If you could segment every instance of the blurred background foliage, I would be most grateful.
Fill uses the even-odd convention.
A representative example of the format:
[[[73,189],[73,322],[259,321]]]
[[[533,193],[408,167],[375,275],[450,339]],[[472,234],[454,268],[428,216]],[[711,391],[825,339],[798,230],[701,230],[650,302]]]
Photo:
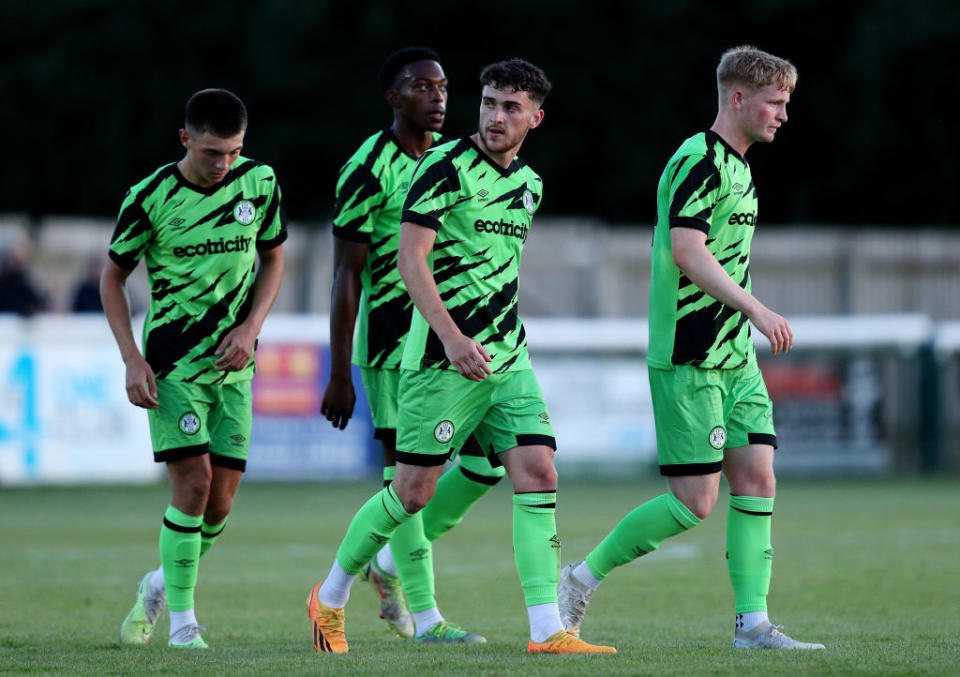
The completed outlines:
[[[245,154],[273,165],[279,174],[290,219],[324,223],[329,216],[338,169],[366,136],[389,123],[391,115],[376,86],[376,72],[386,54],[404,45],[427,44],[441,52],[451,87],[446,133],[457,135],[475,132],[481,66],[517,55],[541,65],[556,86],[545,105],[545,123],[526,140],[521,156],[545,178],[545,214],[594,215],[614,224],[652,223],[655,210],[655,187],[663,165],[684,137],[711,124],[716,110],[714,70],[722,50],[747,42],[794,61],[801,74],[786,124],[773,149],[754,147],[748,154],[760,191],[763,223],[956,224],[958,211],[957,64],[960,6],[956,0],[776,0],[628,2],[562,0],[511,2],[340,2],[329,0],[255,0],[227,2],[88,0],[1,1],[0,6],[0,111],[7,161],[0,187],[0,213],[114,215],[127,187],[183,153],[176,140],[185,98],[198,89],[214,85],[234,90],[249,105],[250,121]]]

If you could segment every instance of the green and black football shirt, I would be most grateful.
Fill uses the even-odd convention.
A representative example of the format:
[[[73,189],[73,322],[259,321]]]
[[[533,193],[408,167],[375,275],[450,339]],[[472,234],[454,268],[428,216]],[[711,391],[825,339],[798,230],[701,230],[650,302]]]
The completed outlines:
[[[275,248],[285,240],[287,235],[280,190],[273,170],[267,165],[240,156],[220,183],[207,189],[190,183],[181,175],[176,163],[165,165],[127,191],[109,249],[110,258],[123,269],[132,270],[144,257],[152,296],[143,331],[144,356],[158,378],[202,384],[233,382],[253,378],[254,361],[241,371],[223,372],[214,369],[215,351],[223,336],[246,319],[252,304],[256,251]]]
[[[673,261],[670,229],[678,227],[696,228],[707,234],[706,247],[735,282],[749,292],[751,288],[749,269],[750,246],[757,222],[757,198],[749,164],[715,132],[707,131],[688,138],[670,159],[660,179],[657,194],[657,222],[654,233],[649,319],[649,342],[648,365],[666,370],[680,364],[712,369],[737,368],[756,358],[746,315],[721,303],[702,291],[683,274]]]
[[[417,159],[402,149],[391,129],[385,129],[368,138],[340,170],[332,222],[334,235],[342,239],[370,244],[361,274],[362,289],[353,349],[353,361],[357,366],[390,369],[399,369],[404,338],[410,326],[413,305],[406,292],[397,268],[397,257],[403,203]],[[434,133],[434,144],[442,139],[440,133]]]
[[[542,181],[535,172],[518,159],[514,159],[509,168],[503,168],[479,149],[467,136],[430,149],[423,155],[414,172],[404,206],[402,220],[435,230],[437,237],[428,261],[441,297],[452,318],[462,332],[483,345],[494,359],[488,366],[494,373],[530,368],[525,332],[518,313],[519,271],[521,252],[542,196]],[[445,355],[441,341],[415,308],[401,366],[406,369],[435,368],[453,369]]]

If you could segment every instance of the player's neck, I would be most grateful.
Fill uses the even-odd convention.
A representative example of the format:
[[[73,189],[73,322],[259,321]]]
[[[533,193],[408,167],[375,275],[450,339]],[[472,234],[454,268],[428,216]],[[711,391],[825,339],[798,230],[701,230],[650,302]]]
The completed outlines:
[[[402,150],[411,155],[418,158],[428,149],[433,145],[434,139],[434,131],[415,128],[411,125],[401,118],[395,118],[394,123],[391,128]]]
[[[727,116],[721,110],[710,130],[718,135],[732,148],[743,157],[752,142],[740,128]]]
[[[505,169],[509,169],[513,161],[519,152],[520,144],[517,145],[504,152],[497,152],[493,151],[486,146],[484,142],[481,134],[477,132],[469,138],[492,160]]]
[[[177,167],[182,177],[191,184],[192,184],[201,188],[209,188],[214,185],[216,185],[216,182],[211,183],[204,180],[202,176],[195,172],[189,162],[187,156],[177,162]]]

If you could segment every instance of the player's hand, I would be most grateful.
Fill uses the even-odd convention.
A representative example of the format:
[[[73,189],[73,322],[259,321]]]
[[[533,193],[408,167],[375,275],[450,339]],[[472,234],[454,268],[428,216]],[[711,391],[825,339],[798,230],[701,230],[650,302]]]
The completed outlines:
[[[253,353],[256,341],[256,332],[250,327],[245,324],[241,324],[230,331],[220,343],[215,352],[218,357],[213,364],[218,371],[239,371],[247,366]]]
[[[762,307],[749,318],[753,325],[769,340],[773,354],[787,353],[793,346],[794,337],[791,327],[786,319],[764,307]]]
[[[350,376],[344,377],[331,377],[323,394],[321,406],[321,413],[336,428],[343,430],[352,416],[356,400],[355,392]]]
[[[445,355],[450,362],[464,378],[480,382],[493,373],[486,364],[493,359],[483,346],[472,339],[461,334],[444,342]]]
[[[150,366],[142,356],[136,355],[127,363],[126,372],[126,389],[129,401],[136,406],[149,409],[154,409],[159,407],[155,374]]]

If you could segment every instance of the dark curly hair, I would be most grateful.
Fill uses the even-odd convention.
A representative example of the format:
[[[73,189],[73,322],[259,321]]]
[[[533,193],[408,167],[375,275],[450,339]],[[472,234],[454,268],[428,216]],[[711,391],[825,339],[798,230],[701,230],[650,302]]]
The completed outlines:
[[[537,105],[541,105],[552,88],[542,69],[527,61],[519,58],[515,58],[485,66],[480,75],[480,81],[483,86],[489,85],[497,89],[510,88],[514,91],[526,91],[530,97]]]
[[[432,49],[424,47],[405,47],[389,55],[381,67],[378,76],[381,91],[385,93],[395,85],[395,80],[407,65],[415,62],[427,60],[440,63],[440,56]]]

